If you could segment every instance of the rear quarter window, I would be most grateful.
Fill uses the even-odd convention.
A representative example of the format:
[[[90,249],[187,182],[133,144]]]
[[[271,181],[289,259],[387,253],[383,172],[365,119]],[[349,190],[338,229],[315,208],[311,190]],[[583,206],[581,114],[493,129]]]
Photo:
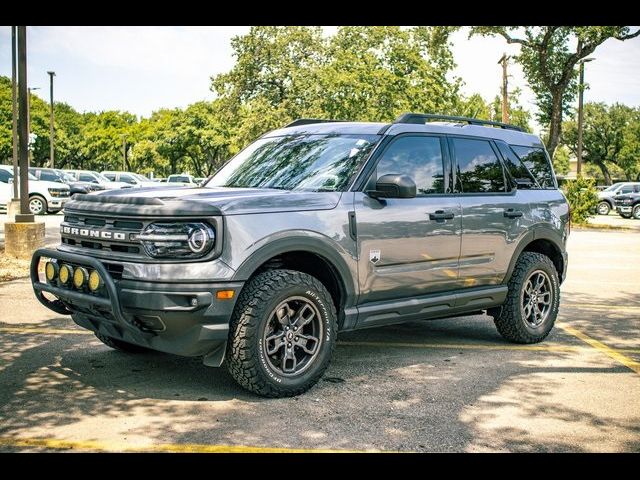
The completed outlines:
[[[554,179],[552,167],[545,152],[542,148],[530,147],[511,145],[511,148],[516,154],[522,163],[534,177],[542,188],[547,189],[553,189],[557,188]]]

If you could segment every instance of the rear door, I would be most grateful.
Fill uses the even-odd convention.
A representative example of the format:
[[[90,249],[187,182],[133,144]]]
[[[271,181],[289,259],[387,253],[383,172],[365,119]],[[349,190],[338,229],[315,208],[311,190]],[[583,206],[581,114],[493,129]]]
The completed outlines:
[[[459,284],[461,288],[495,285],[501,283],[507,271],[519,238],[526,233],[530,217],[530,211],[526,192],[516,190],[508,178],[496,147],[492,141],[480,138],[462,137],[449,137],[449,144],[454,162],[454,188],[460,199],[462,212],[462,225],[461,248],[459,266]]]
[[[458,259],[460,250],[461,212],[459,200],[450,193],[449,167],[445,138],[440,136],[411,134],[398,136],[386,147],[369,179],[367,189],[375,189],[375,181],[384,174],[405,174],[413,179],[417,187],[417,197],[409,199],[374,199],[361,192],[355,192],[355,204],[357,232],[359,287],[360,291],[359,304],[405,298],[433,292],[452,290],[457,282]]]

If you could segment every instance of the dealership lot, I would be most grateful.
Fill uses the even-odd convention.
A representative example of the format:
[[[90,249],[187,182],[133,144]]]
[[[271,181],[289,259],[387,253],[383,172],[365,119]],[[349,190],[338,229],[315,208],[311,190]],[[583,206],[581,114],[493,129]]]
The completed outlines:
[[[293,399],[273,400],[258,398],[242,390],[223,369],[204,368],[199,361],[155,353],[129,355],[109,350],[89,333],[36,303],[27,278],[0,285],[0,451],[73,450],[121,451],[128,450],[172,451],[333,450],[437,451],[640,451],[640,322],[639,234],[635,231],[604,231],[576,230],[570,235],[568,280],[562,286],[563,296],[558,325],[545,343],[527,347],[502,341],[489,318],[480,316],[410,324],[342,334],[333,362],[321,383],[306,394]],[[48,240],[55,239],[57,215],[48,220]]]

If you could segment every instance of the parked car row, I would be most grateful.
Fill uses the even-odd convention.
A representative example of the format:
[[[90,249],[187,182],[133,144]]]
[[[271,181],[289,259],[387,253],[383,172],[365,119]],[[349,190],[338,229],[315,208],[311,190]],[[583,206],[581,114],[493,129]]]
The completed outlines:
[[[66,201],[77,193],[88,194],[98,191],[133,188],[162,188],[186,186],[198,187],[207,179],[201,178],[196,178],[189,174],[177,174],[171,175],[166,179],[150,179],[142,175],[133,172],[107,171],[100,172],[89,170],[79,170],[33,167],[29,169],[29,204],[31,212],[38,215],[48,213],[56,213],[62,209]],[[11,166],[5,165],[0,165],[0,211],[6,210],[8,204],[12,196],[13,171]]]
[[[597,208],[597,213],[603,215],[607,215],[611,210],[615,210],[620,216],[627,219],[631,218],[640,219],[640,182],[618,182],[606,188],[598,193],[599,202]]]

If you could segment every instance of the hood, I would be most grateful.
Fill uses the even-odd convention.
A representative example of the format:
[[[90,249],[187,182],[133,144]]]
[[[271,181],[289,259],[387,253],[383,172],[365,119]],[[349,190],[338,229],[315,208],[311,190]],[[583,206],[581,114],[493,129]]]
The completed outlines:
[[[154,187],[98,192],[91,195],[77,195],[68,205],[68,209],[97,209],[96,203],[113,204],[113,210],[123,214],[168,215],[208,214],[233,215],[295,211],[326,210],[335,208],[341,197],[341,192],[301,192],[267,189],[214,187],[210,188],[194,187]]]
[[[29,180],[30,185],[31,184],[35,183],[39,186],[49,189],[55,189],[70,190],[69,186],[67,184],[59,182],[55,182],[39,180]]]
[[[105,189],[110,190],[121,189],[126,188],[130,188],[133,186],[129,184],[124,182],[111,181],[109,182],[100,183]]]

